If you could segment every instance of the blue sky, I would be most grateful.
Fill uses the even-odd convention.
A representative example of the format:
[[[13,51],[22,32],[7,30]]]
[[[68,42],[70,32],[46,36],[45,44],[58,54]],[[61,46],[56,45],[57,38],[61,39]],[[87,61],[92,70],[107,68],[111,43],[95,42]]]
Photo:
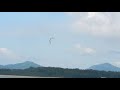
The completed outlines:
[[[0,47],[0,64],[8,64],[22,62],[27,60],[32,61],[44,66],[49,66],[73,68],[87,68],[95,64],[105,63],[107,62],[115,65],[120,67],[120,41],[119,43],[120,37],[120,24],[119,26],[120,21],[119,19],[120,13],[118,12],[0,12],[0,42],[1,40]],[[52,40],[52,45],[49,44],[49,40],[53,35],[56,38]]]

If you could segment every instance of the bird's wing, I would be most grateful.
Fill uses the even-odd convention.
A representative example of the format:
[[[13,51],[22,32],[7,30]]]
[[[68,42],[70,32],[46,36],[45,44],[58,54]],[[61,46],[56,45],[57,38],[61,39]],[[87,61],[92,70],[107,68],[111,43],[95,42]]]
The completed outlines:
[[[53,37],[52,36],[49,40],[49,41],[51,45],[51,40],[55,38]]]

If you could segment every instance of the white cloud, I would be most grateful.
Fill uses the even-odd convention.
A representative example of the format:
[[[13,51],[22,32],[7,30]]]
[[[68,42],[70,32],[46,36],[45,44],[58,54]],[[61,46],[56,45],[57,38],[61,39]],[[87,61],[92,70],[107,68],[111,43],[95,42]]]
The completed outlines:
[[[34,60],[39,60],[39,58],[28,56],[22,56],[18,55],[14,52],[11,50],[7,48],[0,48],[0,60],[4,60],[1,62],[4,62],[8,64],[14,63],[17,62],[15,63],[26,61],[34,61],[32,60],[36,61]]]
[[[74,47],[74,48],[82,54],[90,54],[88,55],[96,53],[96,50],[92,48],[88,47],[83,47],[79,44],[75,44]]]
[[[92,35],[101,36],[120,36],[120,12],[81,12],[75,13],[77,12],[73,13],[75,12],[68,12],[68,16],[69,14],[74,17],[74,16],[77,18],[73,18],[76,20],[72,20],[74,21],[70,24],[72,24],[72,28],[75,30],[73,31],[88,33]]]
[[[10,55],[11,53],[11,51],[9,49],[5,48],[0,48],[0,55]]]
[[[84,48],[84,50],[83,48],[84,52],[90,54],[95,52],[96,51],[92,48]]]
[[[0,48],[0,58],[11,59],[19,59],[21,57],[18,56],[10,50],[7,48]]]

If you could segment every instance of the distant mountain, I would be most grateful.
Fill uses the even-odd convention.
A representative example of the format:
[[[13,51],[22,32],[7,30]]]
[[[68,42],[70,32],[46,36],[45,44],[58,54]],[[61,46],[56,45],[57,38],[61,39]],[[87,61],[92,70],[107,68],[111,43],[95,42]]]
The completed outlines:
[[[115,66],[108,63],[102,63],[104,64],[94,65],[89,68],[89,69],[102,71],[116,71],[120,72],[120,68]]]
[[[5,66],[1,65],[0,64],[0,68],[3,68]]]
[[[43,67],[33,62],[29,61],[26,61],[22,63],[12,64],[4,65],[0,65],[0,69],[24,69],[32,67],[36,67],[34,68],[39,67]]]

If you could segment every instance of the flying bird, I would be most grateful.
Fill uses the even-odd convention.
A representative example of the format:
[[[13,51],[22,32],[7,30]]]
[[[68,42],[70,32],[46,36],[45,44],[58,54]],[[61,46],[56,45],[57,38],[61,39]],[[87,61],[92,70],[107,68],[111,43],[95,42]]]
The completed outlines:
[[[52,41],[52,39],[56,39],[53,37],[52,36],[49,40],[50,45]]]

